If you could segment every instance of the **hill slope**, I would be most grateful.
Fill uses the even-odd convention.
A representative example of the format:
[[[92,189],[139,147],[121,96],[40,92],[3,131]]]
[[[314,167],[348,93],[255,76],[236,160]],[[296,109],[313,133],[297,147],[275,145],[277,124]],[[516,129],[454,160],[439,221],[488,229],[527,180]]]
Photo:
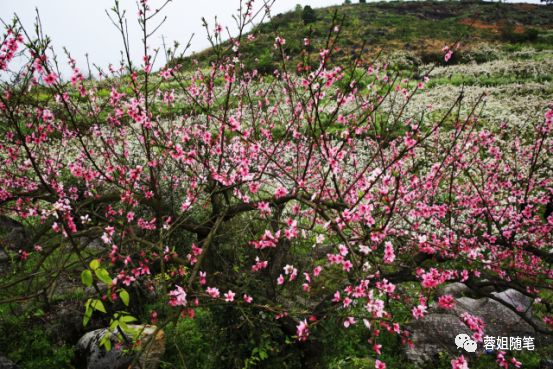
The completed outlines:
[[[273,42],[277,34],[286,39],[285,51],[289,54],[294,62],[300,61],[305,48],[302,41],[303,37],[310,37],[314,48],[319,47],[326,38],[335,12],[339,21],[343,23],[339,45],[340,50],[334,54],[337,58],[348,59],[354,54],[361,52],[368,57],[382,51],[387,55],[397,50],[407,51],[420,58],[423,63],[437,61],[441,56],[441,48],[445,45],[461,41],[464,51],[478,49],[482,43],[501,44],[519,44],[530,43],[535,47],[541,49],[553,49],[553,7],[528,4],[514,4],[483,2],[385,2],[365,4],[354,4],[315,9],[316,21],[305,25],[299,10],[276,15],[269,21],[252,30],[255,40],[242,42],[241,51],[241,59],[247,67],[257,68],[264,72],[271,72],[279,57],[273,54]],[[217,57],[211,48],[183,60],[178,60],[186,65],[193,58],[205,63]],[[462,54],[458,54],[456,62],[462,61]]]

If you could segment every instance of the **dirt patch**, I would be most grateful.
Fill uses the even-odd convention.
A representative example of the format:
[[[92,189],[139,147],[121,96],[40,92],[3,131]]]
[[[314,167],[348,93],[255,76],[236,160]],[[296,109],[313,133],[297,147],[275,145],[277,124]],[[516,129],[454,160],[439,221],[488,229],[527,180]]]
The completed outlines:
[[[458,23],[469,26],[476,29],[485,30],[489,30],[495,33],[499,33],[499,27],[495,22],[493,23],[487,23],[480,20],[474,19],[466,18],[458,21]]]
[[[488,30],[492,32],[497,34],[501,33],[502,21],[496,22],[484,22],[480,20],[474,19],[466,18],[459,21],[458,23],[469,26],[476,29],[483,30]],[[526,28],[520,24],[516,24],[512,30],[512,32],[521,34],[525,32]]]
[[[526,30],[524,26],[520,25],[516,25],[514,29],[514,32],[517,33],[524,33]]]

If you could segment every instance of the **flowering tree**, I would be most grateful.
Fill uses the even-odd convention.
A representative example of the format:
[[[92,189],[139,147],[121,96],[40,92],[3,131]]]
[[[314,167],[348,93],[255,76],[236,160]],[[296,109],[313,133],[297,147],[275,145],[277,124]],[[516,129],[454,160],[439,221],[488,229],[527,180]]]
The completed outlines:
[[[306,366],[316,366],[317,348],[312,339],[321,321],[338,318],[345,328],[362,323],[376,356],[380,355],[382,330],[398,336],[406,344],[412,344],[403,325],[411,319],[423,319],[431,302],[450,310],[456,302],[451,295],[436,297],[435,289],[446,282],[459,281],[484,294],[488,286],[514,289],[538,301],[546,324],[553,325],[550,306],[553,216],[552,150],[553,108],[544,107],[544,120],[529,124],[523,133],[504,126],[491,128],[477,118],[481,99],[468,107],[461,94],[448,111],[433,111],[430,106],[409,115],[405,110],[414,95],[423,93],[427,77],[408,79],[382,64],[355,56],[349,66],[337,66],[331,62],[342,27],[336,16],[325,40],[305,40],[305,63],[290,68],[285,39],[275,34],[274,52],[283,63],[272,75],[263,75],[240,64],[241,46],[257,36],[244,30],[269,9],[254,11],[253,0],[242,3],[237,17],[238,33],[223,43],[223,26],[205,27],[218,57],[210,66],[184,71],[178,64],[154,70],[157,51],[148,48],[148,40],[157,27],[150,24],[162,9],[152,10],[145,0],[139,3],[139,23],[143,32],[143,64],[132,63],[124,16],[117,1],[111,17],[124,38],[124,62],[101,73],[99,82],[88,82],[74,60],[68,55],[73,74],[68,82],[62,80],[47,37],[27,34],[17,19],[5,29],[1,49],[2,90],[0,96],[0,214],[33,227],[31,248],[18,250],[21,261],[35,254],[39,262],[30,270],[21,267],[19,281],[34,287],[18,299],[30,299],[50,289],[62,269],[79,270],[83,283],[97,290],[97,297],[86,301],[85,324],[98,312],[112,315],[111,328],[124,332],[135,318],[124,312],[138,290],[156,291],[173,309],[164,322],[194,315],[196,309],[228,305],[241,314],[269,313],[282,333],[295,338]],[[480,342],[485,322],[467,315],[466,322]],[[46,260],[63,252],[57,269],[47,268]],[[514,311],[543,333],[551,330]],[[17,53],[26,62],[19,70],[12,66]],[[91,251],[86,245],[99,238],[102,246]],[[454,367],[467,366],[463,357],[451,361]],[[386,363],[377,359],[376,368],[386,368]],[[454,52],[446,48],[446,59]]]

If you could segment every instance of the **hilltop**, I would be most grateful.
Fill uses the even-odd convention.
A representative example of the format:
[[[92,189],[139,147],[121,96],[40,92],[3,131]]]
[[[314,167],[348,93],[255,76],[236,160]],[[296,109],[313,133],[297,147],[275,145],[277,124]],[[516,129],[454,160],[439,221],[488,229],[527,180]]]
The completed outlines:
[[[335,57],[344,61],[359,53],[368,58],[379,53],[389,55],[398,50],[409,53],[423,63],[434,62],[442,58],[441,47],[461,41],[462,52],[456,54],[454,62],[463,62],[463,52],[478,50],[483,43],[510,48],[514,44],[529,44],[538,49],[553,49],[553,7],[540,5],[481,2],[446,2],[426,1],[422,2],[384,2],[364,4],[359,3],[314,9],[315,17],[306,23],[302,17],[303,9],[299,7],[293,11],[273,16],[271,20],[256,27],[250,33],[255,39],[241,42],[241,60],[247,67],[256,68],[263,72],[271,72],[278,63],[278,55],[273,55],[273,45],[276,34],[286,39],[285,50],[294,63],[300,61],[307,48],[302,43],[303,36],[312,39],[311,52],[325,42],[334,15],[342,26],[340,40]],[[193,58],[204,64],[216,58],[213,48],[176,61],[188,65]],[[230,44],[222,44],[224,50],[230,54]]]

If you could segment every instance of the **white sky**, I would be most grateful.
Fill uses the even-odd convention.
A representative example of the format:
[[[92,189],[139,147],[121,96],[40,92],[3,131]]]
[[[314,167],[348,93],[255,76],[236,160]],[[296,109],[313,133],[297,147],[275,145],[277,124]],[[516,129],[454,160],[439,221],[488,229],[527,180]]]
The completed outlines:
[[[32,27],[35,17],[35,7],[39,10],[44,32],[50,36],[60,61],[64,60],[62,47],[66,47],[77,61],[82,70],[86,71],[85,53],[88,53],[91,61],[104,68],[110,63],[117,64],[122,46],[121,37],[107,16],[105,10],[113,7],[113,0],[0,0],[0,18],[5,21],[9,21],[14,13],[18,14],[28,31],[33,31]],[[235,23],[232,18],[239,6],[239,0],[172,0],[161,13],[167,16],[167,21],[151,39],[153,48],[162,46],[161,34],[165,36],[166,43],[171,47],[175,39],[184,45],[194,32],[190,51],[201,51],[209,46],[201,20],[204,16],[213,25],[214,16],[218,16],[219,23],[232,29]],[[136,62],[142,58],[139,26],[136,20],[137,8],[135,0],[120,0],[121,7],[128,9],[129,27],[133,57]],[[314,7],[321,7],[343,3],[339,0],[277,0],[272,10],[273,15],[293,9],[297,3]],[[162,0],[150,0],[151,8],[154,9],[164,3]],[[255,4],[261,5],[263,1],[257,0]],[[164,17],[159,15],[158,21]],[[157,68],[162,64],[157,63]]]
[[[91,61],[104,68],[110,63],[117,64],[120,58],[121,38],[104,11],[113,6],[113,0],[0,0],[0,18],[5,21],[9,21],[14,13],[18,14],[27,29],[31,31],[35,15],[35,8],[39,9],[45,33],[51,36],[54,46],[62,62],[62,46],[67,47],[82,69],[86,71],[84,55],[88,52]],[[161,35],[165,36],[167,43],[171,46],[174,39],[185,45],[193,32],[195,34],[190,51],[200,51],[209,46],[200,20],[203,15],[210,23],[217,14],[220,23],[226,26],[231,26],[235,23],[231,17],[239,6],[239,0],[174,0],[162,11],[169,18],[152,40],[152,47],[162,46]],[[135,0],[120,0],[122,7],[128,9],[129,27],[133,57],[135,61],[140,61],[142,55],[139,50],[140,40],[139,27],[136,21],[137,8]],[[273,15],[293,9],[297,4],[321,7],[343,3],[343,0],[277,0],[272,11]],[[164,2],[161,0],[150,0],[151,7],[155,8]],[[257,5],[261,4],[262,0],[256,0]],[[539,2],[539,0],[529,0],[528,2]]]

